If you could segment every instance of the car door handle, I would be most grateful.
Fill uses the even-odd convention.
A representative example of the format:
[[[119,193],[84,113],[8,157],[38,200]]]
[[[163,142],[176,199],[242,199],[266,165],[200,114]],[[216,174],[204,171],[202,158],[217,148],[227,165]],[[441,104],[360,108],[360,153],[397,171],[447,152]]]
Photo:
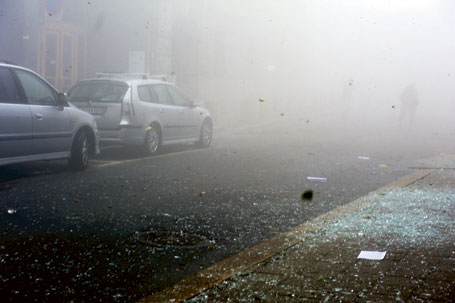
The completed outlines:
[[[34,115],[36,119],[41,120],[43,120],[44,115],[43,117],[43,115],[39,113],[35,113]]]
[[[160,109],[160,113],[165,113],[165,110],[164,109]]]

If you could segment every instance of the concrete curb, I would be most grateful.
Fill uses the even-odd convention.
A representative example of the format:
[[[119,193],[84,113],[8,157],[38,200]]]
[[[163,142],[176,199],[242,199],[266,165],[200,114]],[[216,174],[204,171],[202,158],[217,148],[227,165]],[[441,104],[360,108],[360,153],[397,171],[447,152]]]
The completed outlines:
[[[300,242],[304,239],[331,223],[349,214],[363,209],[380,200],[385,193],[395,189],[406,187],[424,178],[437,169],[431,168],[417,171],[398,180],[349,203],[334,209],[314,219],[294,228],[287,232],[282,233],[269,240],[257,244],[246,250],[226,259],[221,261],[210,267],[201,271],[197,274],[181,281],[172,286],[139,301],[140,303],[151,302],[182,302],[195,296],[204,291],[213,287],[227,279],[249,268],[265,261]]]

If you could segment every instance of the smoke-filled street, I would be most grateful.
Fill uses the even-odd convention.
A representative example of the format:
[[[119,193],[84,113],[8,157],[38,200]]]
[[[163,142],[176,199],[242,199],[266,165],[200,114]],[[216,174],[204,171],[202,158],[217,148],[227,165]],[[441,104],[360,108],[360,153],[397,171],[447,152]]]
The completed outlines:
[[[454,280],[453,227],[448,219],[453,212],[453,156],[455,149],[455,2],[450,0],[152,0],[0,0],[0,302],[182,302],[186,300],[263,302],[342,301],[349,295],[357,301],[440,300],[451,297]],[[357,250],[379,252],[385,262],[360,263]],[[412,271],[428,260],[420,277]],[[399,184],[397,192],[388,190],[392,182]],[[431,226],[421,238],[427,218]],[[253,280],[242,279],[255,271]],[[306,236],[314,245],[304,245]],[[291,250],[291,259],[283,257]]]
[[[431,163],[434,152],[415,137],[402,135],[383,137],[379,134],[366,139],[353,136],[341,136],[334,130],[322,129],[304,121],[282,121],[239,129],[217,129],[212,148],[198,149],[185,145],[164,149],[160,155],[147,157],[136,149],[113,146],[105,146],[86,172],[75,173],[67,171],[65,162],[40,162],[8,166],[1,171],[1,231],[0,270],[3,283],[1,296],[10,300],[67,301],[134,301],[171,285],[227,257],[363,195]],[[433,135],[432,144],[440,144],[440,151],[452,146],[440,135]],[[307,177],[327,178],[310,182]],[[306,191],[312,191],[314,195],[301,196]],[[400,144],[407,139],[407,149]],[[412,146],[420,152],[411,152]]]

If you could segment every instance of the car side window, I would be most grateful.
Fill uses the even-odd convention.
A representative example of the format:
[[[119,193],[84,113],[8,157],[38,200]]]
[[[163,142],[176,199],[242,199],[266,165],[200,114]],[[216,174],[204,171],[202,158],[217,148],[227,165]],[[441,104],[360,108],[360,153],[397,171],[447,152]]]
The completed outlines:
[[[56,98],[54,91],[43,81],[34,75],[28,72],[20,70],[16,70],[16,73],[20,81],[25,93],[27,100],[29,104],[40,105],[45,105],[52,106],[57,105]]]
[[[140,85],[142,86],[138,86],[138,91],[139,99],[144,102],[155,103],[160,103],[160,101],[154,90],[152,89],[150,85]]]
[[[10,70],[6,68],[0,68],[0,103],[21,103],[21,99],[18,88],[17,87],[16,82]]]
[[[155,85],[151,86],[152,91],[156,94],[158,102],[156,103],[159,103],[169,105],[173,105],[172,100],[165,86],[163,85]]]
[[[189,102],[187,97],[182,94],[179,90],[172,86],[167,86],[167,90],[168,90],[172,98],[174,105],[183,106],[189,106],[190,103]]]

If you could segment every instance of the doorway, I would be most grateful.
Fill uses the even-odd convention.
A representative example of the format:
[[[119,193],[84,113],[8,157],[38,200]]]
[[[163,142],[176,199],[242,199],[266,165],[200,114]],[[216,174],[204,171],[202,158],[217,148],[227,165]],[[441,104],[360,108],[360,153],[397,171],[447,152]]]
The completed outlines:
[[[78,77],[84,69],[85,61],[85,36],[82,28],[75,25],[60,23],[46,23],[41,32],[41,38],[39,60],[40,64],[38,69],[40,74],[60,91],[66,91],[77,81]]]

